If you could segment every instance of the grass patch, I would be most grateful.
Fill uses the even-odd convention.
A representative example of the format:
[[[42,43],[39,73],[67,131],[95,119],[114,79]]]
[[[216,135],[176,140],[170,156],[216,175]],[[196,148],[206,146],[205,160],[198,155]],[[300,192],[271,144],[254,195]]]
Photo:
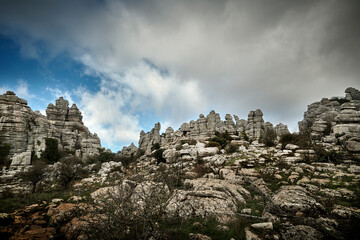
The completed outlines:
[[[226,163],[225,161],[224,166],[234,166],[235,161],[241,159],[239,157],[235,157],[233,158],[232,158],[228,160],[226,160]]]
[[[77,195],[74,191],[67,190],[65,191],[61,191],[45,193],[46,192],[40,193],[33,193],[25,194],[21,196],[17,196],[10,198],[0,199],[0,212],[9,213],[13,212],[17,209],[20,209],[25,207],[26,206],[31,205],[37,203],[41,203],[44,201],[49,202],[53,199],[56,198],[60,198],[66,200],[72,196]]]
[[[244,229],[256,221],[245,219],[247,218],[239,217],[232,222],[228,224],[229,230],[227,231],[223,231],[217,228],[220,223],[213,218],[206,220],[199,218],[195,218],[186,220],[176,219],[165,219],[159,223],[160,235],[165,239],[177,240],[188,239],[190,233],[197,233],[209,236],[211,239],[216,240],[230,239],[233,238],[240,240],[245,240],[245,233]]]
[[[246,204],[242,203],[239,204],[238,209],[239,214],[241,210],[245,208],[250,208],[252,211],[252,215],[260,217],[262,216],[262,213],[264,209],[264,203],[260,201],[254,199],[250,199],[246,201]]]

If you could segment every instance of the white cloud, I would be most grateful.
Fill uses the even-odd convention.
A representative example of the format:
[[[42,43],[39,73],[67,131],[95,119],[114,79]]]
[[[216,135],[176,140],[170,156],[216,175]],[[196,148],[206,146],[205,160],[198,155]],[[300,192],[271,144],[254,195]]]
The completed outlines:
[[[68,90],[63,90],[58,88],[54,88],[48,87],[47,86],[46,91],[48,91],[52,97],[51,101],[54,105],[55,103],[55,101],[60,97],[62,97],[68,101],[70,106],[75,102],[72,98],[73,93],[72,92]]]
[[[15,92],[15,94],[19,97],[23,98],[27,100],[35,98],[35,95],[30,93],[29,90],[28,82],[23,79],[19,79],[13,87],[4,85],[0,87],[0,93],[2,94],[9,90]]]
[[[205,109],[207,100],[203,97],[200,89],[195,81],[183,81],[176,76],[168,73],[163,73],[158,69],[145,61],[141,61],[133,67],[122,73],[112,71],[97,73],[93,71],[88,73],[101,75],[102,78],[99,84],[99,91],[93,92],[84,87],[80,87],[71,91],[49,88],[47,89],[55,99],[62,96],[72,104],[75,98],[80,111],[82,111],[84,124],[93,132],[98,134],[104,145],[108,146],[114,150],[120,150],[121,146],[132,142],[137,144],[139,138],[139,134],[144,125],[153,125],[153,123],[144,122],[140,123],[140,120],[147,121],[146,119],[142,119],[141,114],[147,113],[160,121],[167,121],[179,125],[183,119],[184,116],[188,118],[193,116]],[[161,129],[164,131],[168,124]]]

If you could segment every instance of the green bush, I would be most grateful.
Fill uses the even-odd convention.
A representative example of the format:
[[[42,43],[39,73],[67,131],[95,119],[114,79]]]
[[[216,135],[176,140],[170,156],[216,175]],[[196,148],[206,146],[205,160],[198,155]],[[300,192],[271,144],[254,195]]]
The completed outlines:
[[[160,163],[166,163],[166,159],[162,157],[162,155],[165,150],[163,149],[159,149],[155,151],[152,155],[152,157],[154,157],[157,161],[158,165]]]
[[[239,146],[238,146],[234,144],[229,144],[226,148],[226,152],[228,153],[232,153],[240,151],[239,150]]]
[[[198,142],[194,139],[188,139],[184,140],[181,140],[181,145],[182,145],[186,143],[190,145],[196,145],[197,143]]]
[[[65,189],[69,188],[70,184],[73,180],[80,179],[86,176],[86,172],[83,167],[83,162],[78,158],[74,156],[70,156],[72,157],[66,157],[61,160],[60,163],[58,170],[57,179],[58,183]]]
[[[334,150],[327,151],[327,150],[320,146],[315,146],[314,151],[315,149],[315,157],[314,161],[319,162],[325,162],[337,164],[341,163],[344,158],[344,155]]]
[[[226,139],[228,141],[234,140],[233,139],[228,132],[229,131],[222,132],[224,133],[219,133],[217,130],[215,133],[215,136]]]
[[[277,136],[275,130],[273,129],[268,129],[265,131],[265,135],[264,142],[265,146],[270,147],[271,147],[275,146],[275,142],[274,142]]]
[[[116,157],[116,154],[111,152],[101,152],[98,157],[98,160],[102,163],[112,161],[114,161]]]
[[[325,134],[323,135],[330,135],[332,128],[332,124],[329,122],[326,123],[326,128],[323,133]]]
[[[30,182],[32,185],[32,192],[33,194],[36,190],[36,184],[42,180],[43,180],[45,171],[47,166],[46,166],[45,162],[44,162],[40,160],[35,160],[37,161],[34,161],[28,170],[20,173],[19,178],[20,176],[20,179],[26,182]]]
[[[227,140],[225,138],[219,137],[214,137],[210,139],[210,142],[216,142],[220,144],[222,148],[225,148],[227,145]]]
[[[7,158],[10,152],[11,148],[10,144],[4,143],[3,144],[1,140],[0,141],[0,166],[7,165],[11,164],[10,163],[10,160]]]
[[[160,143],[156,143],[152,145],[151,150],[152,151],[160,149],[161,145],[160,147]]]
[[[250,140],[246,133],[247,132],[243,132],[241,133],[244,140],[249,142]]]
[[[45,159],[47,162],[52,163],[58,162],[60,158],[60,154],[58,148],[58,141],[57,139],[47,138],[45,140],[45,151],[42,153],[41,158]]]
[[[294,144],[300,147],[300,148],[307,149],[312,147],[312,144],[309,132],[302,132],[300,133],[294,133],[292,134],[290,133],[282,135],[280,139],[280,143],[282,144],[282,148],[286,148],[284,147],[288,144]]]
[[[217,142],[213,141],[211,141],[204,146],[206,147],[216,147],[220,149],[222,148],[221,144]]]

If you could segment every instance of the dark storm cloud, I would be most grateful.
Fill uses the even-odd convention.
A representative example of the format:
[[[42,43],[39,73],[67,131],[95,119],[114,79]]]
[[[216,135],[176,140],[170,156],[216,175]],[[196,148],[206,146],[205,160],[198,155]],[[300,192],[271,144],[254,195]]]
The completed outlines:
[[[30,57],[38,57],[38,42],[42,41],[52,57],[61,51],[67,51],[77,60],[85,64],[91,72],[103,75],[117,82],[117,76],[124,73],[144,59],[176,76],[168,79],[176,84],[169,84],[165,91],[186,93],[182,90],[176,91],[182,83],[194,82],[195,92],[199,97],[194,103],[200,105],[197,101],[202,101],[206,107],[192,108],[187,112],[178,110],[185,116],[194,115],[196,111],[207,111],[213,108],[223,112],[236,113],[245,118],[248,111],[257,108],[263,109],[265,119],[277,122],[282,121],[294,126],[306,109],[306,105],[325,96],[342,95],[345,88],[349,86],[360,87],[360,71],[358,66],[360,61],[360,2],[339,0],[299,1],[280,0],[268,1],[244,0],[240,1],[94,1],[1,1],[0,22],[3,34],[14,36],[22,46],[24,54]],[[138,85],[131,85],[127,79],[121,79],[122,83],[132,86],[131,91],[136,95],[152,96],[157,102],[156,106],[166,111],[170,108],[181,108],[181,96],[170,106],[157,101],[167,101],[150,92],[140,92],[135,89]],[[171,122],[182,117],[176,114],[169,117]],[[143,66],[139,71],[146,76],[150,76],[144,72]],[[136,100],[142,102],[142,98]]]

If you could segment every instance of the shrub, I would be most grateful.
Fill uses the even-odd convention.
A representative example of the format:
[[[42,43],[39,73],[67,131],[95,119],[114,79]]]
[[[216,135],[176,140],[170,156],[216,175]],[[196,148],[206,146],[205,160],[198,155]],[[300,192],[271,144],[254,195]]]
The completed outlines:
[[[265,131],[265,135],[264,142],[265,146],[269,147],[273,147],[275,144],[274,142],[277,136],[275,130],[273,129],[268,129]]]
[[[233,139],[228,132],[229,131],[226,131],[222,133],[220,133],[216,131],[215,134],[215,136],[226,139],[228,141],[234,140]]]
[[[250,140],[246,133],[247,132],[243,132],[241,133],[243,138],[244,138],[244,140],[249,142]]]
[[[11,148],[10,144],[4,143],[3,144],[1,140],[0,141],[0,166],[7,165],[11,164],[10,163],[10,160],[7,158],[9,153],[10,153]]]
[[[222,146],[220,147],[225,148],[227,144],[227,140],[225,138],[219,137],[214,137],[210,139],[210,142],[217,142]]]
[[[73,180],[79,179],[84,177],[86,173],[86,171],[84,170],[82,165],[83,163],[80,159],[74,156],[69,156],[71,157],[66,157],[61,160],[59,166],[58,165],[57,179],[58,183],[65,189],[69,188],[70,184]]]
[[[158,165],[160,163],[166,163],[166,159],[162,157],[162,155],[165,150],[163,149],[159,149],[155,151],[152,155],[152,157],[154,157],[157,161]]]
[[[111,152],[101,152],[98,157],[98,160],[102,163],[112,161],[114,161],[115,157],[116,159],[116,154]]]
[[[89,224],[85,231],[89,239],[162,239],[159,230],[159,223],[163,220],[164,216],[165,204],[168,197],[168,189],[165,184],[158,184],[148,186],[144,185],[135,192],[131,189],[124,188],[122,189],[119,187],[120,194],[113,193],[109,193],[109,196],[97,200],[91,203],[92,207],[87,209],[88,213],[81,220],[85,221]],[[139,200],[133,201],[136,196]]]
[[[344,155],[334,150],[327,151],[327,150],[320,146],[315,146],[314,151],[315,149],[315,157],[314,161],[319,162],[327,162],[337,164],[341,162],[344,158]]]
[[[325,134],[323,135],[330,135],[332,128],[332,124],[329,122],[326,123],[326,128],[323,133]]]
[[[226,152],[228,153],[232,153],[237,152],[239,151],[239,147],[237,145],[233,144],[229,144],[226,148]]]
[[[307,149],[308,148],[312,147],[312,144],[309,132],[303,132],[299,133],[294,133],[292,134],[290,133],[282,135],[280,139],[280,143],[282,144],[282,148],[286,148],[284,147],[288,144],[293,144],[297,145],[301,148]]]
[[[160,147],[161,147],[159,143],[156,143],[152,145],[151,150],[152,151],[160,149]]]
[[[220,145],[220,143],[213,141],[211,141],[204,146],[206,147],[216,147],[220,149],[223,147]]]
[[[46,171],[46,163],[40,160],[35,160],[37,161],[34,161],[28,170],[20,173],[19,177],[24,181],[29,182],[32,184],[32,192],[33,194],[36,190],[36,184],[42,180],[43,180],[45,171]]]
[[[58,141],[57,139],[47,138],[45,140],[45,150],[42,154],[41,157],[50,163],[54,163],[60,160],[60,154],[58,148]]]

